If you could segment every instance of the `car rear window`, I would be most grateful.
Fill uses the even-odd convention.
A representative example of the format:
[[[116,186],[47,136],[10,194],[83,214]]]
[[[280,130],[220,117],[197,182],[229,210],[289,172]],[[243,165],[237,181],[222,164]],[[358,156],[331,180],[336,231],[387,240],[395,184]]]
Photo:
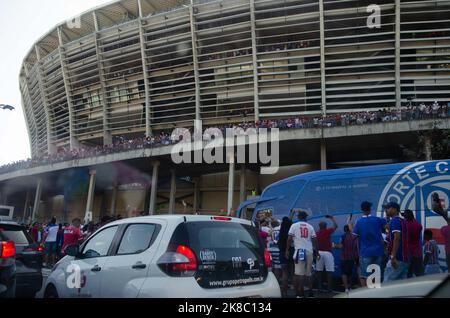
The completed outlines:
[[[192,248],[197,251],[204,249],[233,248],[248,248],[260,251],[264,251],[264,248],[258,235],[254,228],[250,226],[233,222],[189,222],[179,227],[172,237],[172,242],[170,243],[190,246]]]
[[[2,240],[7,241],[12,241],[16,244],[31,244],[34,242],[33,241],[24,228],[19,226],[9,225],[5,225],[1,224],[0,227],[0,235]]]
[[[208,248],[212,249],[217,248],[241,248],[250,247],[254,249],[259,249],[260,247],[259,240],[252,236],[251,232],[243,225],[232,223],[232,226],[221,224],[221,225],[217,224],[205,224],[192,226],[188,226],[188,231],[191,227],[190,236],[194,244],[194,245],[199,244],[204,248]]]

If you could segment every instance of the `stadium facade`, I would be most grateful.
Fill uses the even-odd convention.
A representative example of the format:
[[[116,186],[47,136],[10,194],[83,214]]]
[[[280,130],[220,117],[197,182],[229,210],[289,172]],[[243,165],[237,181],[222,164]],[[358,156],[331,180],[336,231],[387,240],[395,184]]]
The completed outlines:
[[[450,101],[450,1],[419,1],[381,0],[377,1],[273,0],[178,1],[172,0],[123,0],[83,13],[80,17],[59,25],[40,39],[25,58],[20,77],[20,85],[33,155],[55,152],[61,146],[77,147],[81,143],[89,145],[110,144],[113,136],[143,136],[159,130],[172,130],[174,126],[191,127],[195,119],[201,119],[207,125],[254,120],[312,114],[346,112],[406,105],[411,98],[415,102]],[[375,3],[379,6],[380,20],[376,17],[377,9],[369,6]]]
[[[64,149],[112,144],[114,137],[131,138],[156,135],[161,131],[171,132],[175,127],[192,127],[197,118],[207,126],[275,119],[354,112],[424,103],[448,104],[450,96],[450,1],[357,0],[226,0],[222,1],[122,0],[95,8],[57,26],[37,41],[24,60],[20,75],[20,86],[32,154],[36,158]],[[303,172],[328,167],[403,161],[400,146],[413,147],[417,142],[417,130],[450,129],[450,118],[439,120],[413,120],[344,127],[321,127],[289,130],[280,132],[280,173],[270,176],[260,176],[260,164],[174,165],[170,158],[171,146],[130,151],[65,162],[52,163],[0,174],[0,205],[15,207],[14,219],[46,221],[53,214],[66,221],[92,211],[96,220],[103,215],[133,216],[142,211],[151,213],[200,212],[226,212],[275,181]]]

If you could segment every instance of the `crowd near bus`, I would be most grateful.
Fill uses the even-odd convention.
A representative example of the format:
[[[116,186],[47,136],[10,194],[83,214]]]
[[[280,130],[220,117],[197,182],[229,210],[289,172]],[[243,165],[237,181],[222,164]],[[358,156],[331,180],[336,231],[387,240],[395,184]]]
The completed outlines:
[[[348,293],[353,288],[364,287],[376,281],[374,268],[378,268],[381,275],[378,280],[383,283],[426,275],[441,273],[445,267],[439,265],[439,258],[446,258],[447,270],[450,266],[450,222],[447,213],[440,213],[447,223],[440,230],[445,242],[445,255],[441,255],[436,241],[433,237],[433,231],[426,229],[416,220],[412,210],[401,211],[398,203],[390,202],[383,207],[386,217],[382,218],[372,214],[372,203],[366,201],[361,203],[362,217],[355,222],[350,214],[344,227],[339,243],[333,243],[331,236],[339,228],[334,216],[326,215],[315,229],[308,221],[308,211],[293,209],[290,215],[283,218],[281,222],[273,218],[269,218],[255,221],[261,237],[265,241],[271,254],[275,273],[279,280],[283,296],[287,297],[292,292],[299,298],[316,297],[320,294],[332,294],[343,290]],[[336,248],[340,250],[340,262],[341,282],[333,279],[336,270],[333,252]],[[343,287],[335,285],[342,283]]]
[[[450,266],[450,221],[447,214],[441,211],[440,215],[444,218],[447,224],[440,229],[445,242],[445,255],[440,255],[439,248],[431,230],[425,229],[415,218],[412,210],[401,211],[397,202],[390,202],[384,206],[386,218],[378,217],[372,214],[372,203],[366,201],[361,203],[361,211],[363,216],[354,223],[353,214],[349,215],[338,244],[332,241],[332,236],[339,227],[334,216],[327,214],[315,229],[308,221],[308,211],[293,208],[289,217],[285,216],[281,221],[274,218],[257,219],[255,223],[261,238],[271,255],[273,270],[280,284],[283,297],[295,296],[299,298],[316,297],[320,294],[329,295],[342,291],[349,292],[354,288],[364,287],[368,285],[374,266],[379,267],[381,275],[380,282],[387,282],[443,272],[443,267],[439,263],[439,258],[446,258],[447,270]],[[123,217],[119,216],[115,217],[104,216],[98,223],[85,222],[78,218],[73,219],[71,224],[58,223],[55,216],[45,224],[35,222],[27,228],[33,239],[45,248],[44,267],[51,268],[64,256],[67,246],[81,244],[101,227]],[[333,250],[340,250],[340,265],[341,281],[333,279],[336,268]],[[435,207],[435,211],[440,211],[439,207]]]

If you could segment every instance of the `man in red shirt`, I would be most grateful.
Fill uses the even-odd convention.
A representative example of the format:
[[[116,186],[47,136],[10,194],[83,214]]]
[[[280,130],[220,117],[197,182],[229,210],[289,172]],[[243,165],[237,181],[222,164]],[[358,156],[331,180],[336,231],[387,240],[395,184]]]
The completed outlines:
[[[35,222],[32,227],[30,231],[30,234],[33,239],[35,242],[40,243],[39,236],[39,226],[38,222]]]
[[[322,285],[322,272],[325,271],[326,273],[328,285],[328,292],[332,292],[332,278],[334,271],[334,257],[332,253],[332,247],[331,235],[335,232],[338,227],[336,220],[333,216],[325,216],[333,222],[333,228],[327,228],[327,222],[319,222],[319,229],[316,233],[320,258],[317,260],[316,267],[316,271],[321,273],[318,274],[319,288],[320,292]]]
[[[262,227],[260,221],[255,221],[255,225],[258,230],[258,233],[262,240],[263,240],[264,246],[266,249],[268,240],[269,235],[268,233],[262,230]]]
[[[413,275],[418,276],[424,276],[424,269],[422,253],[421,240],[421,236],[423,227],[415,218],[413,211],[406,209],[402,215],[405,219],[406,223],[408,243],[408,250],[410,258],[410,264],[408,272],[408,278],[412,277]]]
[[[79,218],[75,218],[72,222],[72,225],[64,229],[64,243],[62,248],[61,250],[63,254],[67,246],[75,245],[79,244],[82,238],[81,232],[80,229],[81,221]]]

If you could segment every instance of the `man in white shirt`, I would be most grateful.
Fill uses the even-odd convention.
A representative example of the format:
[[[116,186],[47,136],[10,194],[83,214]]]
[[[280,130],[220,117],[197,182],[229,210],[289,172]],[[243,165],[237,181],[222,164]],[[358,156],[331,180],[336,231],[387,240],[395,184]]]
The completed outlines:
[[[438,116],[438,114],[440,107],[439,103],[436,101],[435,101],[432,106],[432,110],[433,118],[437,118]]]
[[[46,266],[51,267],[55,264],[55,259],[57,251],[57,236],[59,227],[56,223],[56,218],[52,218],[51,222],[45,227],[44,232],[45,260]]]
[[[418,119],[423,119],[425,117],[425,113],[427,108],[425,104],[425,103],[422,102],[419,106],[419,114]]]
[[[300,210],[298,213],[298,218],[299,222],[293,224],[290,229],[287,244],[286,246],[290,246],[293,241],[295,250],[294,257],[295,269],[294,286],[298,297],[301,298],[305,297],[304,288],[307,280],[309,289],[308,297],[315,297],[312,288],[312,281],[311,277],[312,273],[312,266],[314,258],[319,258],[317,246],[316,234],[314,228],[306,222],[308,216],[307,212]],[[286,249],[286,258],[289,258],[289,249]]]

